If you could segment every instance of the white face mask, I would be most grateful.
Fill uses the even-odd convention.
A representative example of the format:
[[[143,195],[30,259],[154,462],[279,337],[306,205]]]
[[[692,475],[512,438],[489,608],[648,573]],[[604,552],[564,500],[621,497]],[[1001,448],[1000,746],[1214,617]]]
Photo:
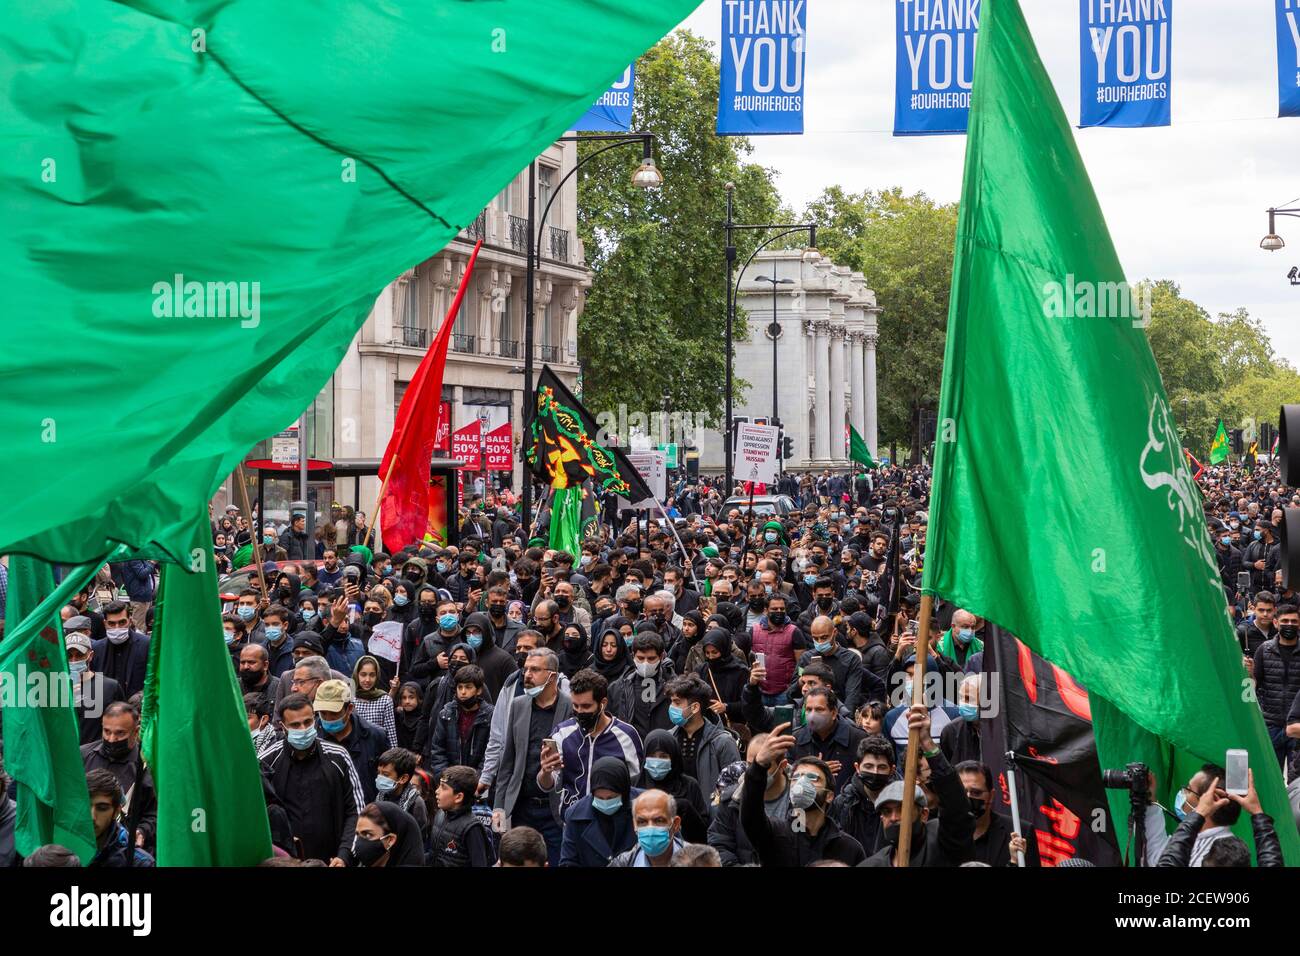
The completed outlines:
[[[647,678],[655,675],[659,667],[659,661],[651,662],[637,661],[634,665],[636,673],[643,678]]]
[[[107,638],[112,644],[119,645],[125,643],[129,636],[130,630],[127,626],[126,628],[106,628],[106,634]]]

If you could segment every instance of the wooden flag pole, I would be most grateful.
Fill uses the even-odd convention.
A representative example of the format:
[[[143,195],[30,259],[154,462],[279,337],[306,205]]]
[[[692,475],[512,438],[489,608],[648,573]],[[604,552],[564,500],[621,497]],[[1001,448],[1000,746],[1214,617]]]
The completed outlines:
[[[252,520],[252,514],[249,502],[244,468],[242,461],[237,465],[236,476],[243,510],[249,521],[250,537],[254,558],[262,588],[262,597],[269,602],[270,598],[261,556],[260,542],[261,528],[255,526]],[[263,517],[259,515],[259,521]]]
[[[923,743],[928,747],[931,741],[921,742],[918,728],[912,727],[909,731],[904,774],[899,841],[897,849],[897,865],[908,868],[910,859],[912,821],[915,814],[915,804],[914,797],[917,775],[919,751]],[[924,705],[924,689],[925,667],[928,651],[933,600],[930,594],[922,594],[919,618],[919,631],[915,647],[915,662],[912,680],[912,705]]]

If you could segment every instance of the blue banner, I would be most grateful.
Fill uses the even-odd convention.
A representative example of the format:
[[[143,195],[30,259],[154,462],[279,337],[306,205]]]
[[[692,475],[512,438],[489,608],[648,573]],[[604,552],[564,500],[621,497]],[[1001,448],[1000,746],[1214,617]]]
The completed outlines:
[[[631,130],[632,120],[632,107],[634,88],[634,64],[628,66],[622,75],[583,115],[572,128],[574,131],[603,132],[627,132]]]
[[[1300,117],[1300,0],[1276,0],[1279,86],[1279,117]]]
[[[797,134],[803,132],[803,106],[806,36],[806,0],[722,0],[722,52],[717,129],[719,135]]]
[[[894,135],[915,135],[965,133],[967,127],[980,5],[979,0],[896,0],[896,94]]]
[[[1080,0],[1080,33],[1081,95],[1080,126],[1149,127],[1170,125],[1171,23],[1173,0]]]

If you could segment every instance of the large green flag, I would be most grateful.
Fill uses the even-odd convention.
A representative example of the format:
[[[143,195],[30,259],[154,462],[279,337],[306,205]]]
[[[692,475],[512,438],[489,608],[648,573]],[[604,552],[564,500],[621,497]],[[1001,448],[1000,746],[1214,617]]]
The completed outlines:
[[[0,155],[0,283],[5,291],[5,344],[0,355],[0,553],[23,549],[63,563],[99,558],[109,540],[183,560],[189,508],[208,498],[251,446],[291,422],[326,384],[385,283],[442,248],[513,176],[559,136],[634,59],[692,11],[699,0],[498,0],[494,2],[307,0],[45,0],[12,6],[0,20],[0,120],[5,146]]]
[[[101,562],[70,569],[56,589],[51,565],[25,555],[9,556],[6,618],[8,629],[0,646],[0,715],[2,719],[6,771],[17,783],[16,850],[25,857],[44,844],[57,843],[75,852],[85,865],[95,856],[96,843],[90,813],[84,766],[79,749],[79,727],[73,701],[59,611],[93,577]]]
[[[1220,419],[1217,431],[1211,447],[1209,459],[1211,464],[1216,465],[1226,460],[1229,455],[1229,437],[1224,422]]]
[[[1115,766],[1143,757],[1154,760],[1166,806],[1195,760],[1222,764],[1227,748],[1247,748],[1263,806],[1275,820],[1288,862],[1300,864],[1300,847],[1275,758],[1235,642],[1197,488],[1187,468],[1139,309],[1133,309],[1118,258],[1072,134],[1016,0],[984,0],[975,70],[941,397],[924,588],[1009,629],[1035,651],[1081,680],[1091,695],[1102,765]],[[1156,745],[1135,749],[1152,734]]]
[[[850,460],[860,464],[867,468],[874,468],[879,466],[874,459],[863,437],[851,423],[850,427]]]
[[[153,775],[158,801],[156,841],[159,866],[252,866],[272,855],[269,827],[260,773],[230,655],[224,642],[211,537],[205,515],[194,514],[191,526],[190,561],[185,565],[167,564],[162,567],[142,712],[143,751]]]

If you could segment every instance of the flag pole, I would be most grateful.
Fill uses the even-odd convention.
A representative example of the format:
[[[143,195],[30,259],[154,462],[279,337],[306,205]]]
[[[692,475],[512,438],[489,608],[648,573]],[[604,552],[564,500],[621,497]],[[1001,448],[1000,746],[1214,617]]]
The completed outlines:
[[[1005,755],[1012,819],[1014,833],[1022,833],[1018,803],[1017,782],[1015,768],[1015,752],[1009,749]],[[1018,867],[1025,867],[1025,859],[1023,851],[1017,850],[1016,855]]]
[[[244,468],[242,460],[237,466],[237,482],[243,510],[248,517],[250,525],[250,542],[252,546],[254,559],[261,584],[263,598],[269,602],[270,598],[267,586],[259,542],[260,529],[255,527],[252,521],[252,514],[249,502]]]
[[[394,472],[398,459],[398,453],[394,451],[393,457],[389,464],[389,468],[382,481],[375,503],[362,545],[368,549],[374,528],[378,522],[380,506],[389,480]]]
[[[654,500],[665,522],[671,530],[683,559],[684,564],[688,565],[697,593],[699,589],[698,580],[695,573],[693,563],[691,562],[673,522],[667,515],[664,506],[656,496]]]
[[[909,728],[905,765],[899,840],[897,849],[898,865],[908,867],[910,861],[912,819],[915,813],[914,795],[918,768],[918,753],[922,744],[918,728]],[[925,663],[927,659],[933,601],[933,597],[928,594],[922,594],[919,618],[919,631],[916,644],[915,661],[912,683],[912,706],[924,704],[924,693]]]

